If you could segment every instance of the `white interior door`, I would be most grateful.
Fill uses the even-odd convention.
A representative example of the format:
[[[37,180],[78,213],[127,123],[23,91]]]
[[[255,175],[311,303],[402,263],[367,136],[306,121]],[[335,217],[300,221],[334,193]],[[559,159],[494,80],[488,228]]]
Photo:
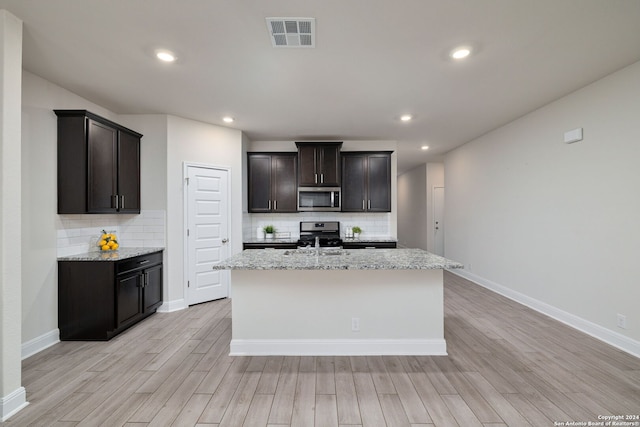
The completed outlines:
[[[433,187],[433,207],[434,213],[433,217],[434,243],[434,253],[441,256],[444,256],[444,230],[445,232],[444,223],[444,187]]]
[[[229,271],[212,271],[212,266],[229,257],[229,237],[230,233],[229,202],[229,171],[224,169],[193,166],[187,166],[187,178],[186,182],[187,192],[186,210],[187,220],[187,279],[188,283],[187,292],[187,302],[189,306],[207,301],[228,297],[229,291]]]

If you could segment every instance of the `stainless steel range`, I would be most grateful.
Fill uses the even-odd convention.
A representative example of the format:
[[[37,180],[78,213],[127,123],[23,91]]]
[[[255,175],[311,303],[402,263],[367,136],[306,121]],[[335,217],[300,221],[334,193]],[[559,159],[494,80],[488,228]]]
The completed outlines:
[[[340,223],[336,221],[317,222],[311,221],[302,221],[300,224],[300,238],[297,243],[298,247],[314,246],[317,238],[320,246],[323,247],[339,247],[342,245],[342,241],[340,237]]]

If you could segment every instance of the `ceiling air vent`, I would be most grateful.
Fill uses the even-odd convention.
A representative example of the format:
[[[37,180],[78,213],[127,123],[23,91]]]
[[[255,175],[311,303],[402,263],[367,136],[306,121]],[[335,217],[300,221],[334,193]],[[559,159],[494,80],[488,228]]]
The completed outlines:
[[[266,18],[268,30],[271,37],[271,43],[275,47],[315,48],[315,18]]]

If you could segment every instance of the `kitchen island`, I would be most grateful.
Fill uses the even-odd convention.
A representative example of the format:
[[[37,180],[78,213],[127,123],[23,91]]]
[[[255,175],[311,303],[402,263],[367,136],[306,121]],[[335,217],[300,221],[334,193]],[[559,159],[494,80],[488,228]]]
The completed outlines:
[[[232,325],[231,355],[446,355],[446,343],[444,338],[443,285],[443,269],[463,268],[461,264],[419,249],[377,249],[339,250],[322,248],[318,250],[312,249],[282,250],[274,249],[246,250],[227,259],[213,269],[231,269]]]

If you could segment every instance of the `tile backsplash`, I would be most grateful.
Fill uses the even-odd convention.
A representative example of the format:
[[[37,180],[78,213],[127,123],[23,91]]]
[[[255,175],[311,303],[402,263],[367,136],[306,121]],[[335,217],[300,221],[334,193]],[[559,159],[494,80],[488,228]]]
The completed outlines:
[[[339,221],[341,233],[344,235],[346,227],[360,226],[363,230],[362,237],[381,238],[387,238],[391,237],[390,213],[356,213],[352,214],[346,213],[324,212],[304,212],[306,213],[276,214],[244,214],[243,223],[243,237],[245,240],[252,239],[263,236],[258,236],[258,229],[262,230],[265,225],[273,225],[278,233],[283,232],[290,233],[292,239],[297,239],[299,236],[299,223],[302,221]]]
[[[118,238],[118,242],[121,247],[165,247],[166,210],[143,210],[139,215],[96,214],[68,215],[58,215],[56,224],[57,232],[57,256],[65,256],[99,250],[96,244],[103,230],[116,233]]]

